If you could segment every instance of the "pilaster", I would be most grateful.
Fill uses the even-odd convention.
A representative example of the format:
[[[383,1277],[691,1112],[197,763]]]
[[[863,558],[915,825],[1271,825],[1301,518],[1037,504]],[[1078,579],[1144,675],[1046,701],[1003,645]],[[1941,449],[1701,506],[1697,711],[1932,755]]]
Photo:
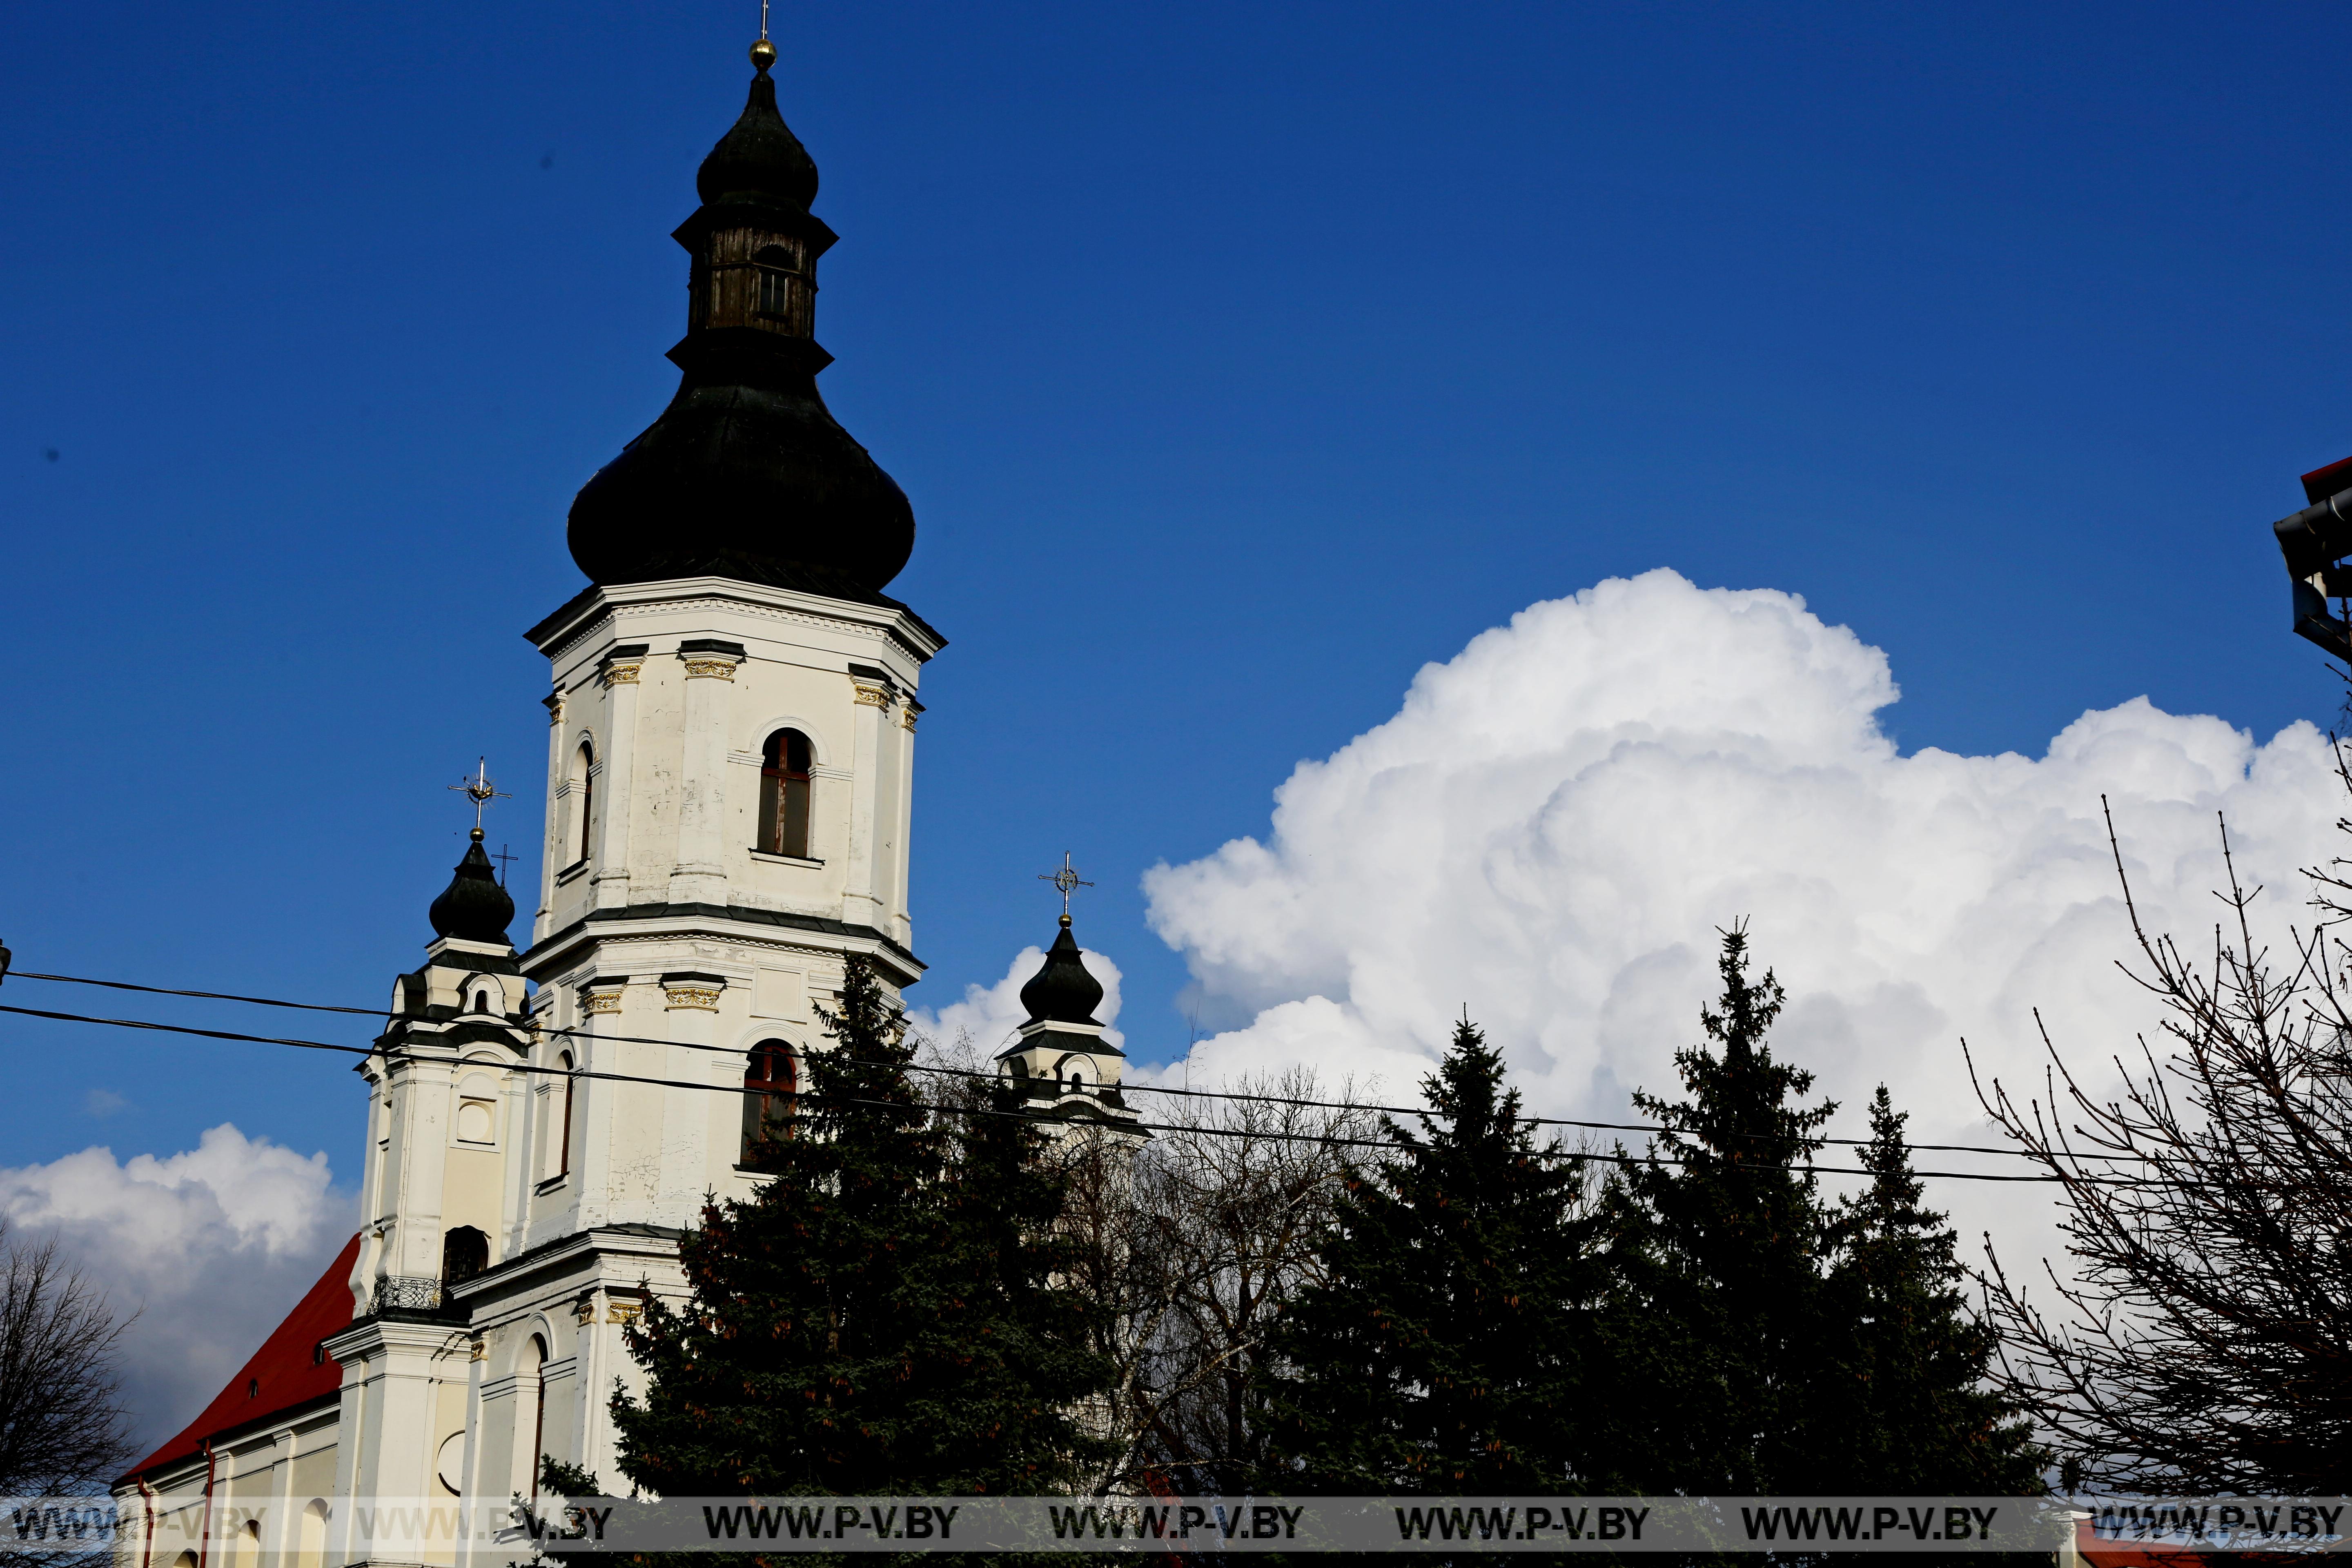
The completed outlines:
[[[561,852],[559,839],[562,827],[558,790],[564,778],[563,761],[566,731],[567,696],[560,688],[542,700],[549,712],[547,766],[543,795],[543,865],[552,865]],[[533,941],[545,936],[551,916],[553,889],[551,880],[542,878],[542,900],[533,914]]]
[[[690,638],[681,641],[677,655],[682,668],[683,737],[679,789],[677,859],[670,874],[667,897],[671,904],[724,904],[727,900],[728,868],[725,852],[725,796],[728,731],[736,672],[746,653],[741,644],[713,638]]]
[[[595,909],[625,908],[630,897],[629,837],[636,800],[634,786],[637,733],[637,715],[645,646],[622,645],[609,649],[596,676],[605,693],[607,729],[603,784],[605,801],[592,879]]]
[[[441,1216],[454,1076],[452,1061],[443,1057],[422,1057],[404,1052],[385,1063],[385,1081],[393,1110],[387,1171],[393,1224],[378,1256],[376,1276],[437,1280],[440,1273]]]
[[[853,672],[853,770],[856,783],[851,805],[845,883],[843,895],[844,920],[882,929],[888,915],[876,891],[876,847],[883,802],[878,799],[883,731],[894,697],[889,686]]]
[[[611,1222],[614,1179],[615,1111],[622,1091],[633,1087],[606,1079],[583,1077],[573,1111],[581,1126],[577,1135],[575,1175],[578,1183],[572,1223],[580,1230]],[[626,1048],[608,1037],[635,1034],[627,1011],[629,989],[625,976],[592,982],[581,988],[580,1032],[574,1037],[581,1068],[604,1072],[621,1070],[620,1052]]]
[[[899,736],[895,749],[897,760],[896,823],[897,853],[894,858],[894,885],[890,892],[891,924],[888,929],[903,945],[912,946],[910,896],[913,756],[917,719],[922,706],[909,696],[901,702],[898,711]]]
[[[430,1499],[439,1494],[432,1474],[439,1387],[444,1379],[443,1360],[462,1337],[447,1324],[380,1317],[363,1320],[325,1342],[326,1351],[344,1367],[336,1490],[342,1499]],[[397,1543],[347,1536],[331,1543],[331,1561],[352,1564],[415,1562],[415,1552],[402,1551]],[[349,1530],[350,1509],[335,1510],[340,1531]]]
[[[662,1181],[655,1223],[683,1228],[698,1222],[703,1194],[711,1190],[715,1152],[709,1147],[710,1119],[709,1093],[698,1088],[677,1086],[707,1083],[722,995],[729,990],[726,976],[698,970],[666,973],[661,980],[666,1037],[675,1043],[660,1074],[671,1083],[659,1090],[663,1101]]]

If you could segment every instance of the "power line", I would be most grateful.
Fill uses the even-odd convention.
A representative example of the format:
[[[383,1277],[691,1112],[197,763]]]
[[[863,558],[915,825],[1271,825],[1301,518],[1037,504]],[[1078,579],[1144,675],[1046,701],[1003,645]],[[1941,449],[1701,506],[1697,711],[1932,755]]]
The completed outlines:
[[[17,971],[14,978],[90,985],[129,991],[389,1019],[394,1016],[388,1007],[362,1008],[150,985],[133,983]],[[1124,1090],[1183,1098],[1360,1110],[1392,1116],[1422,1117],[1429,1114],[1424,1108],[1253,1094],[1235,1090],[1207,1090],[1140,1083],[1122,1084]],[[637,1043],[731,1056],[747,1054],[734,1047],[534,1024],[530,1027],[546,1037],[616,1043]],[[1527,1125],[1688,1136],[1689,1130],[1657,1124],[1622,1123],[1551,1117],[1522,1117]],[[1962,1152],[2014,1158],[2035,1158],[2029,1151],[1994,1146],[1906,1142],[1913,1152]],[[1831,1146],[1870,1147],[1874,1140],[1823,1136],[1816,1142]],[[908,1063],[910,1070],[953,1076],[961,1069]],[[2153,1163],[2149,1155],[2116,1154],[2097,1157],[2136,1163]],[[989,1079],[993,1074],[973,1073],[966,1075]],[[1765,1134],[1740,1134],[1761,1140]]]
[[[150,994],[227,1001],[257,1005],[369,1016],[389,1016],[389,1007],[358,1008],[205,991],[163,987],[126,982],[10,970],[7,977],[88,985]]]
[[[0,1005],[0,1013],[99,1026],[176,1034],[234,1042],[257,1043],[365,1057],[383,1056],[389,1062],[420,1060],[408,1053],[290,1037],[268,1037],[140,1020],[112,1018]],[[1330,1147],[1372,1148],[1393,1153],[1401,1151],[1394,1142],[1264,1130],[1121,1121],[1115,1126],[1211,1136],[1315,1143]],[[747,1092],[739,1087],[575,1068],[568,1068],[502,1061],[497,1070],[569,1079],[580,1079],[738,1095]],[[2132,1186],[2161,1186],[2178,1184],[2135,1178],[2058,1174],[2023,1175],[1913,1170],[1912,1177],[1992,1182]],[[999,1116],[1035,1121],[1028,1113],[981,1107],[897,1102],[811,1093],[803,1097],[822,1103],[852,1104],[914,1113]],[[1651,1164],[1687,1166],[1698,1162],[1654,1155],[1609,1154],[1554,1148],[1534,1152],[1538,1157],[1580,1160],[1626,1166]],[[1810,1173],[1877,1175],[1868,1169],[1805,1164],[1753,1164],[1742,1168],[1758,1171],[1802,1171]],[[844,1058],[845,1064],[903,1069],[918,1064],[867,1063]],[[952,1069],[929,1068],[965,1077],[985,1077]],[[1276,1103],[1311,1105],[1318,1102],[1273,1100]]]

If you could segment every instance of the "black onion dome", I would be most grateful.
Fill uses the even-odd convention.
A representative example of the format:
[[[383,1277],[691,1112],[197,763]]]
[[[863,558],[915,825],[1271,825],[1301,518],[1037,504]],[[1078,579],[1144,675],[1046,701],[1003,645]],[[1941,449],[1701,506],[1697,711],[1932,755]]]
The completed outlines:
[[[769,200],[808,208],[818,191],[819,174],[812,157],[783,121],[777,105],[774,82],[763,67],[754,77],[743,113],[701,163],[697,175],[698,195],[707,204],[732,201]]]
[[[905,493],[829,415],[808,375],[795,387],[702,384],[690,373],[660,418],[583,488],[570,511],[569,544],[576,564],[597,584],[614,584],[710,574],[845,598],[871,599],[903,568],[913,551],[915,522]]]
[[[711,574],[872,603],[911,557],[916,524],[906,494],[828,412],[814,380],[831,358],[814,339],[814,261],[836,237],[806,209],[819,184],[815,164],[777,111],[774,84],[762,64],[741,116],[700,165],[697,184],[704,204],[674,235],[696,258],[688,334],[669,353],[684,373],[677,393],[657,420],[585,484],[571,507],[568,541],[576,563],[595,584],[606,585]]]
[[[1093,1025],[1098,1022],[1091,1016],[1105,995],[1103,986],[1087,972],[1066,914],[1059,933],[1037,974],[1024,986],[1018,997],[1028,1011],[1028,1022],[1045,1021]]]
[[[457,867],[450,885],[431,903],[427,917],[437,936],[480,942],[507,942],[507,928],[515,915],[515,904],[499,879],[484,849],[482,829],[475,828],[467,851]]]

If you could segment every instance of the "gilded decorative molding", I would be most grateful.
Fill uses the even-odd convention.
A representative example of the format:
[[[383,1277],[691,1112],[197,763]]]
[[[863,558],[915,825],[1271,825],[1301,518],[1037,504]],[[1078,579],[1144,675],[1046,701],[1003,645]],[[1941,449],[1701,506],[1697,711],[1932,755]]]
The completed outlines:
[[[603,683],[607,688],[624,684],[633,684],[640,682],[641,662],[631,661],[606,666],[602,673]]]
[[[891,705],[893,696],[887,688],[860,681],[853,681],[856,704],[886,709]]]
[[[918,715],[914,707],[910,704],[902,709],[898,721],[902,728],[910,734],[916,731]]]
[[[703,985],[665,985],[666,1006],[667,1010],[688,1010],[718,1011],[721,987]]]
[[[584,1293],[573,1303],[575,1321],[582,1326],[592,1324],[595,1320],[595,1302],[593,1293]]]
[[[565,696],[560,689],[543,700],[544,705],[549,709],[551,725],[559,725],[563,721],[565,710]]]
[[[610,1298],[606,1321],[610,1323],[625,1324],[635,1321],[642,1314],[642,1303]]]
[[[583,1013],[589,1015],[617,1014],[622,1011],[623,993],[617,989],[606,991],[585,993],[582,1000]]]
[[[685,676],[688,679],[700,678],[715,678],[733,681],[738,661],[725,658],[690,658],[683,661]]]

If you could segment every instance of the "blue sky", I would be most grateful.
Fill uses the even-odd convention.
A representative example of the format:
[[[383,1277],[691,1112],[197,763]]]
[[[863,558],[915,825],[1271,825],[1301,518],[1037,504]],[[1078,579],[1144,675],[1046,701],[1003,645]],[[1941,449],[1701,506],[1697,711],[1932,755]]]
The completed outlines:
[[[1034,879],[1069,848],[1091,879],[1079,930],[1125,969],[1129,1050],[1158,1060],[1183,1046],[1183,963],[1147,930],[1139,875],[1264,828],[1273,787],[1393,711],[1414,671],[1530,603],[1664,564],[1705,586],[1784,588],[1888,654],[1905,695],[1885,719],[1905,750],[2038,751],[2075,714],[2137,696],[2267,734],[2338,700],[2315,652],[2293,638],[2268,521],[2301,503],[2295,475],[2352,451],[2339,208],[2352,143],[2323,69],[2352,43],[2342,7],[1349,5],[786,7],[777,18],[782,107],[824,170],[825,395],[916,503],[918,553],[894,588],[952,640],[925,681],[914,895],[933,1007],[1052,932],[1053,896]],[[446,788],[479,753],[512,789],[491,840],[534,847],[546,669],[520,634],[579,586],[561,531],[570,497],[670,395],[694,165],[740,107],[754,5],[16,8],[0,50],[0,575],[14,675],[0,789],[0,926],[21,967],[370,1005],[415,961],[467,818]],[[11,1099],[0,1165],[48,1160],[88,1144],[169,1152],[223,1120],[356,1171],[361,1097],[332,1059],[2,1019]],[[121,999],[97,1010],[252,1027],[252,1015]],[[80,1006],[96,994],[11,982],[17,1005]]]

